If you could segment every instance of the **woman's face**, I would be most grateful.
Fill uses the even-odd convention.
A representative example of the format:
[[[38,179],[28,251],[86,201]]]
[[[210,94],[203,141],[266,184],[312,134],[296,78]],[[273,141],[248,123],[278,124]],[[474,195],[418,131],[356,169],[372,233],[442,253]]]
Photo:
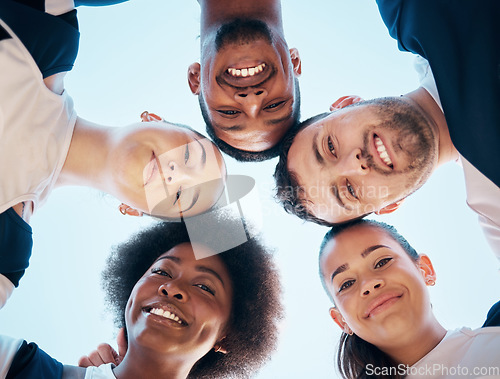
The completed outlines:
[[[388,233],[377,227],[364,225],[346,230],[328,243],[320,260],[322,279],[334,300],[338,312],[353,332],[363,339],[383,349],[400,342],[416,330],[432,316],[429,296],[424,280],[424,273],[395,240]]]
[[[225,329],[231,314],[232,296],[232,284],[226,267],[217,254],[197,261],[194,256],[190,243],[182,243],[159,257],[136,284],[131,293],[125,312],[129,350],[134,346],[160,353],[176,355],[176,359],[191,360],[193,364],[207,353],[219,341],[225,337]],[[197,248],[208,250],[208,248],[198,245]]]
[[[164,122],[148,122],[135,124],[119,129],[114,149],[110,152],[111,175],[116,191],[116,196],[127,205],[152,215],[177,219],[180,215],[187,217],[201,213],[211,208],[222,194],[226,169],[221,153],[212,142],[188,129]]]

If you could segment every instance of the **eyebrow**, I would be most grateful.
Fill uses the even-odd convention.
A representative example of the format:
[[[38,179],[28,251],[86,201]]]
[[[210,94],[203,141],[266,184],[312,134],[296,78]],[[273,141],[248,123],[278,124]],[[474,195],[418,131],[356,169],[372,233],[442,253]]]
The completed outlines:
[[[195,268],[197,272],[207,273],[212,275],[218,279],[221,283],[224,288],[225,288],[225,286],[224,282],[219,274],[214,270],[205,266],[199,265],[195,266]],[[178,257],[172,256],[163,256],[158,258],[155,262],[155,263],[162,260],[169,260],[177,264],[180,264],[182,260]]]
[[[189,207],[181,212],[182,213],[186,212],[192,208],[193,208],[197,201],[199,197],[201,189],[199,188],[198,187],[194,195],[191,203]]]
[[[245,127],[242,125],[224,126],[218,123],[214,122],[212,122],[212,125],[216,128],[220,129],[224,131],[239,131],[244,130]]]
[[[282,117],[265,121],[265,124],[268,125],[276,125],[288,120],[293,116],[293,110],[289,112],[289,113]]]
[[[349,268],[349,265],[347,263],[340,266],[332,273],[331,277],[331,281],[333,281],[334,277],[339,274],[345,271]]]
[[[216,122],[211,122],[214,127],[224,131],[240,131],[246,129],[246,125],[239,124],[231,126],[224,126]],[[272,125],[276,125],[288,120],[292,118],[293,114],[293,110],[284,116],[276,119],[272,119],[265,121],[265,124],[269,126]]]
[[[314,136],[313,138],[312,147],[314,154],[315,157],[318,163],[318,164],[323,165],[324,163],[324,159],[321,155],[318,148],[318,143],[319,131],[317,131]]]
[[[374,245],[369,247],[362,251],[360,255],[364,258],[366,258],[369,254],[378,249],[383,248],[391,248],[385,245]],[[331,276],[331,281],[333,281],[334,277],[339,274],[349,269],[349,264],[345,263],[347,264],[343,264],[340,266],[335,270],[334,271]]]
[[[365,258],[372,252],[375,250],[382,248],[389,248],[388,246],[384,245],[373,245],[375,246],[371,246],[365,249],[361,254],[362,257]]]
[[[320,154],[318,146],[319,131],[317,131],[313,137],[312,141],[312,147],[316,161],[321,165],[324,165],[324,161],[325,161],[322,155]],[[341,198],[339,193],[338,186],[334,183],[330,186],[330,190],[333,196],[341,207],[348,210],[351,210],[351,208],[346,206],[346,205]]]
[[[199,144],[202,150],[202,154],[201,158],[202,168],[204,168],[206,164],[206,160],[207,156],[206,151],[203,145],[199,140],[200,139],[195,139]]]
[[[186,212],[193,208],[196,203],[198,200],[200,195],[201,189],[198,187],[194,195],[191,203],[189,207],[182,211],[180,212],[182,213]],[[206,164],[207,156],[206,151],[203,145],[198,139],[195,139],[199,144],[202,150],[201,161],[202,169],[205,168]]]

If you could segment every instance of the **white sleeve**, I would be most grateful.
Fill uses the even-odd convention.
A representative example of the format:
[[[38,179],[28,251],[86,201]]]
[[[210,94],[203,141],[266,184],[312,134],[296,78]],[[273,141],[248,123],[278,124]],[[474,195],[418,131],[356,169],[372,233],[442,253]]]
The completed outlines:
[[[23,341],[22,339],[16,339],[6,336],[0,335],[0,378],[5,378],[10,368],[13,359],[15,355],[21,346]]]
[[[417,55],[414,61],[414,67],[417,72],[419,80],[420,86],[424,88],[433,98],[442,111],[442,106],[437,88],[433,74],[429,64],[427,60],[422,57]]]
[[[74,9],[74,7],[75,9],[74,0],[45,0],[45,12],[56,16],[66,13]]]
[[[478,215],[479,223],[483,231],[487,241],[497,258],[500,260],[500,225],[497,224],[492,220],[482,215]]]
[[[498,259],[500,259],[500,188],[491,181],[478,170],[469,162],[464,157],[460,156],[465,179],[467,198],[467,203],[472,210],[478,214],[479,223],[492,250]]]
[[[3,275],[0,274],[0,309],[4,306],[10,296],[15,288],[12,282]]]

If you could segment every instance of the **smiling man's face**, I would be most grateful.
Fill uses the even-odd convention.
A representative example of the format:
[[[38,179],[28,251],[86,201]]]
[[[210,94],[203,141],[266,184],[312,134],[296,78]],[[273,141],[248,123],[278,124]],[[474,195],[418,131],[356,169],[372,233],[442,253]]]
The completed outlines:
[[[387,118],[387,112],[380,112],[381,106],[368,103],[354,105],[332,113],[324,119],[315,122],[298,133],[289,149],[287,167],[288,171],[294,174],[301,188],[306,208],[316,217],[331,223],[343,222],[384,208],[402,199],[420,187],[428,178],[437,163],[437,145],[435,135],[430,125],[426,122],[420,123],[404,112],[405,108],[390,112],[391,118]]]
[[[254,152],[267,150],[275,146],[299,117],[299,105],[297,84],[295,79],[300,75],[300,58],[296,49],[288,49],[285,41],[270,30],[265,23],[257,20],[236,20],[219,28],[214,40],[205,42],[202,47],[201,67],[198,63],[191,65],[188,79],[192,91],[200,96],[200,104],[208,121],[217,137],[237,149]]]

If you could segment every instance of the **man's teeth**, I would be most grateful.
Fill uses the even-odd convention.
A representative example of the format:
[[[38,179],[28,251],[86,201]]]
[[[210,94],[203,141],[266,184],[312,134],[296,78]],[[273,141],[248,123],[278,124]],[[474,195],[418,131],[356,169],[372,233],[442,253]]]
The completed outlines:
[[[164,310],[160,308],[154,308],[150,310],[150,313],[161,316],[165,318],[167,318],[177,322],[180,324],[182,324],[182,322],[178,316],[172,313],[167,310]]]
[[[378,136],[375,136],[374,141],[375,139],[375,144],[380,157],[385,164],[392,168],[393,164],[386,150],[386,147]]]
[[[265,67],[265,63],[262,63],[257,66],[240,69],[232,68],[228,68],[227,72],[231,75],[237,77],[250,77],[261,72],[262,72]]]

